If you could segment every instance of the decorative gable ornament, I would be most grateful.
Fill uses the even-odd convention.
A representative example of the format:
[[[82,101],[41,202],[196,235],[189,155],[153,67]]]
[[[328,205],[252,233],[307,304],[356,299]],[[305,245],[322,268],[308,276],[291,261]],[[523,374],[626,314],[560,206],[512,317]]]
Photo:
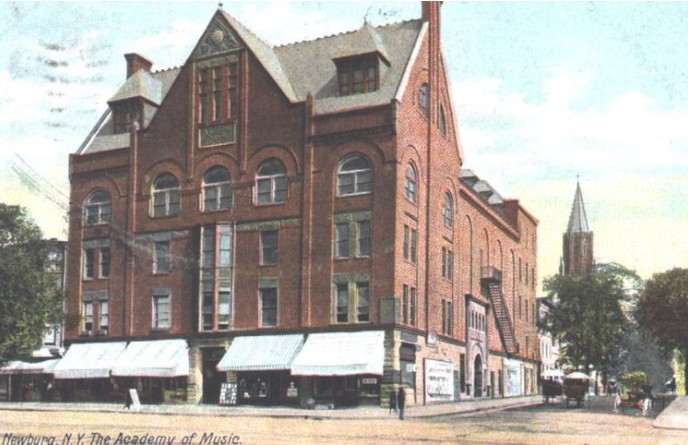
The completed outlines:
[[[240,49],[242,48],[236,36],[229,26],[221,20],[215,19],[209,26],[191,55],[191,59],[199,59]]]

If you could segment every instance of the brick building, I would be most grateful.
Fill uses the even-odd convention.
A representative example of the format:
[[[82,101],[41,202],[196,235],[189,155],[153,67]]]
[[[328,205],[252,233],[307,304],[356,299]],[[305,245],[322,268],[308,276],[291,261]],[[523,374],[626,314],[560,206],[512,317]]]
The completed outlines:
[[[179,68],[151,72],[152,63],[138,54],[127,54],[126,81],[108,103],[109,107],[77,153],[70,157],[71,199],[76,210],[70,218],[67,311],[82,320],[65,331],[70,348],[55,374],[65,399],[117,398],[125,388],[135,384],[145,401],[186,400],[190,402],[326,405],[387,404],[389,391],[397,384],[407,387],[407,403],[447,402],[467,398],[534,393],[538,355],[535,302],[537,220],[514,200],[505,199],[470,170],[462,170],[463,158],[441,51],[439,2],[422,2],[422,19],[376,27],[366,23],[355,31],[277,47],[267,45],[226,12],[218,9],[186,62]]]

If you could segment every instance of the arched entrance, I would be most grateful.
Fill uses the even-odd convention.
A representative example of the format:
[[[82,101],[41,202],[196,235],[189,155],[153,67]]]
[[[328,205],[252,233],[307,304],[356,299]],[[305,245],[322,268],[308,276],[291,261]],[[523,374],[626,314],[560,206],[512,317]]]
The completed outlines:
[[[474,376],[474,397],[482,397],[482,379],[483,375],[482,366],[482,360],[480,354],[475,355],[473,372]]]

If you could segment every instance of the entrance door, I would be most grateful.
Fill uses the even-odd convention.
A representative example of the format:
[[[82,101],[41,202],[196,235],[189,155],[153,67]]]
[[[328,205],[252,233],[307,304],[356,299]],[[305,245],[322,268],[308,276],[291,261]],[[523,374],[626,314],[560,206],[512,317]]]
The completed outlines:
[[[205,404],[219,404],[219,399],[221,385],[225,377],[225,373],[221,373],[216,370],[216,367],[224,354],[225,350],[222,348],[203,348],[202,351],[203,366],[202,370],[203,374],[203,398],[202,402]]]
[[[482,360],[480,355],[476,355],[474,362],[474,397],[482,397],[482,377],[483,373],[482,366]]]

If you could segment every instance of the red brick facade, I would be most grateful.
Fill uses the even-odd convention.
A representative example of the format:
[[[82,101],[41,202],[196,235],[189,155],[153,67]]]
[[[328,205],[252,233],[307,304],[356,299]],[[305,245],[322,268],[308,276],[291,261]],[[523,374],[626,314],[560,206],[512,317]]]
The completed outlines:
[[[462,177],[462,153],[440,46],[439,3],[423,3],[423,17],[401,80],[386,103],[320,112],[317,91],[298,101],[289,97],[250,41],[243,41],[241,31],[234,29],[238,47],[228,55],[238,68],[238,88],[234,140],[207,147],[201,145],[198,80],[205,63],[212,68],[212,57],[191,57],[180,69],[152,119],[130,134],[127,145],[84,151],[70,156],[71,200],[79,209],[96,189],[105,191],[111,198],[111,221],[89,226],[80,211],[70,216],[67,311],[73,321],[66,331],[68,341],[80,341],[167,337],[184,338],[193,346],[224,346],[237,334],[383,329],[388,335],[381,401],[400,368],[398,347],[414,337],[417,345],[415,402],[424,404],[423,358],[451,361],[458,372],[460,355],[473,359],[467,350],[467,293],[486,308],[485,378],[502,374],[500,356],[520,360],[532,379],[524,384],[534,392],[534,368],[538,359],[535,304],[537,221],[513,199],[494,206]],[[202,228],[224,223],[233,228],[232,305],[231,330],[201,330],[200,264],[203,250]],[[489,265],[502,271],[502,287],[520,349],[514,354],[506,354],[488,295],[481,290],[481,274]],[[287,193],[285,203],[258,205],[256,176],[265,160],[278,159],[286,169]],[[226,168],[231,176],[233,205],[229,210],[203,212],[203,177],[214,165]],[[338,168],[354,154],[367,160],[373,175],[370,192],[338,197]],[[154,180],[166,172],[178,180],[181,208],[177,216],[151,217]],[[84,293],[106,291],[108,303],[108,332],[84,331],[82,307]],[[338,322],[335,298],[337,283],[369,284],[369,321],[365,321],[360,287],[347,310],[354,322]],[[110,277],[83,279],[84,244],[110,247]],[[263,327],[260,291],[265,282],[277,287],[276,327]],[[155,328],[152,298],[157,289],[169,289],[169,328]],[[261,231],[277,230],[277,263],[261,265]],[[171,263],[169,273],[154,274],[155,241],[168,240]],[[349,226],[352,252],[345,258],[336,257],[338,223]],[[364,229],[358,222],[370,221],[370,253],[357,255]],[[210,22],[230,30],[234,24],[219,11]],[[412,303],[402,297],[413,288],[417,294],[416,317],[410,315]],[[416,176],[415,192],[406,189],[409,166]],[[411,234],[417,233],[416,259],[412,258]],[[198,366],[189,383],[200,387]],[[427,102],[421,96],[424,83],[430,87]],[[447,193],[451,198],[451,212],[445,212]],[[465,379],[474,373],[468,364]],[[491,394],[504,395],[504,386]],[[136,69],[148,70],[142,61]]]

